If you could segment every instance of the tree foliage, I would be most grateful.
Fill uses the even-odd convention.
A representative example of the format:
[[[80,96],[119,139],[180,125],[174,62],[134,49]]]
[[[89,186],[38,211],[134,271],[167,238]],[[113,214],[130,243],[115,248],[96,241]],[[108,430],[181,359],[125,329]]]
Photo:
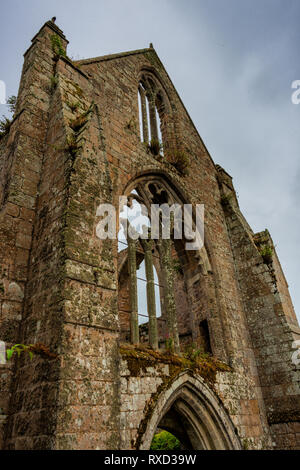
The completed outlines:
[[[11,96],[7,99],[7,103],[9,107],[10,112],[13,114],[15,114],[16,108],[17,99],[16,96],[13,95]]]
[[[1,119],[0,120],[0,139],[2,138],[9,133],[12,121],[12,120],[3,115]],[[16,105],[17,99],[15,95],[11,96],[7,99],[7,104],[9,107],[10,112],[14,115],[16,110]]]
[[[151,445],[150,450],[179,450],[181,446],[179,440],[172,434],[166,431],[161,431],[161,432],[155,435],[152,441]]]

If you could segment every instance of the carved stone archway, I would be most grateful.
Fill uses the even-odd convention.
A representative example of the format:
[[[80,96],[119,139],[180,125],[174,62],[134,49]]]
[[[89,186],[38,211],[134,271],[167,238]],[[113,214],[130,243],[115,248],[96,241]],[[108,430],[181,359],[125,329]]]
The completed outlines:
[[[162,204],[166,203],[170,205],[177,204],[182,205],[190,203],[184,191],[176,181],[172,180],[168,174],[160,170],[154,169],[150,170],[146,170],[135,175],[128,183],[122,194],[129,198],[132,191],[139,187],[143,197],[143,202],[147,207],[149,214],[151,213],[150,204]],[[205,244],[200,250],[193,251],[191,256],[197,259],[200,271],[206,274],[212,270]],[[193,219],[193,230],[196,230],[195,221]]]
[[[192,450],[241,450],[241,444],[232,422],[216,395],[200,377],[191,376],[188,372],[183,372],[171,385],[171,386],[160,395],[141,441],[140,449],[145,450],[149,449],[153,438],[157,428],[165,429],[173,434],[178,438],[185,449]]]

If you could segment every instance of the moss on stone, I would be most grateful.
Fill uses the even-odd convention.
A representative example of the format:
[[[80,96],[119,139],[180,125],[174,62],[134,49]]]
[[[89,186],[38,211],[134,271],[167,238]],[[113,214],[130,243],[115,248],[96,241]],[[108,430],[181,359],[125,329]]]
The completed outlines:
[[[181,175],[186,176],[189,174],[190,160],[190,159],[189,155],[185,152],[181,150],[175,150],[177,149],[170,151],[168,151],[166,157],[168,160],[176,169]]]
[[[51,41],[52,49],[55,54],[57,58],[62,57],[66,57],[66,52],[62,44],[62,42],[59,36],[55,34],[53,35],[52,35],[50,39]]]
[[[76,94],[78,98],[82,98],[84,93],[83,92],[82,88],[76,83],[70,80],[66,80],[67,83],[71,85],[71,86],[75,88],[75,90],[74,94]]]
[[[171,353],[168,351],[155,351],[149,348],[141,346],[135,346],[126,344],[122,344],[120,350],[122,358],[127,361],[128,368],[132,377],[136,377],[140,376],[141,372],[147,372],[147,367],[154,367],[158,364],[168,364],[175,374],[187,369],[190,369],[211,383],[215,383],[216,373],[219,371],[233,372],[229,366],[206,354],[200,354],[195,359],[191,360],[177,354]]]

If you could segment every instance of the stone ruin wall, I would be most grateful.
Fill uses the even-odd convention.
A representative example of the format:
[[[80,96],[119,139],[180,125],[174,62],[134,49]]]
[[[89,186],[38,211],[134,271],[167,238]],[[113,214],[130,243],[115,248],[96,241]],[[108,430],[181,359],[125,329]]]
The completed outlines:
[[[291,362],[292,342],[300,334],[282,270],[275,254],[272,266],[266,265],[259,252],[257,240],[240,212],[230,177],[214,164],[153,48],[74,63],[53,50],[52,36],[57,34],[65,50],[68,41],[54,23],[48,22],[39,32],[25,55],[15,118],[8,136],[0,143],[2,202],[0,217],[1,275],[1,316],[0,339],[9,343],[42,343],[59,356],[54,362],[38,356],[30,363],[25,357],[0,367],[0,416],[2,447],[12,449],[107,449],[130,448],[137,442],[148,401],[170,374],[167,364],[147,369],[138,377],[132,376],[120,354],[120,326],[117,297],[118,269],[116,244],[96,238],[97,208],[102,201],[118,205],[118,198],[136,177],[156,173],[170,181],[190,203],[204,203],[206,210],[206,250],[209,261],[206,268],[192,263],[185,273],[185,287],[189,295],[193,340],[198,340],[198,324],[204,320],[208,321],[212,352],[233,369],[235,373],[219,372],[214,389],[228,414],[243,448],[299,448],[299,373]],[[140,142],[138,116],[137,87],[141,69],[153,73],[162,82],[171,106],[163,124],[169,137],[168,145],[187,149],[191,159],[189,176],[182,176],[170,163],[154,159]],[[78,103],[88,117],[85,124],[77,133],[73,125],[80,113],[73,103]]]

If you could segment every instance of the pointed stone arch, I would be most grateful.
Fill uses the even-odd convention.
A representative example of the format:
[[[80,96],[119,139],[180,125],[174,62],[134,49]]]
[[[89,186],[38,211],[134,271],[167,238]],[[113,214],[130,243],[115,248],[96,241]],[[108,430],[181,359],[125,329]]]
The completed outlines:
[[[177,258],[182,277],[179,281],[180,285],[176,292],[176,297],[175,301],[179,315],[179,344],[182,349],[192,343],[201,347],[209,342],[213,354],[217,357],[226,361],[227,355],[226,347],[224,343],[223,334],[218,333],[223,331],[218,310],[218,303],[215,296],[214,279],[209,257],[204,243],[203,249],[196,251],[185,251],[185,240],[173,240]],[[166,202],[166,194],[170,204],[176,203],[183,204],[189,203],[184,186],[176,179],[161,169],[147,167],[142,171],[135,174],[128,181],[122,193],[130,199],[137,187],[141,187],[142,192],[155,190],[155,198],[158,193],[162,198],[162,202]],[[169,334],[164,327],[166,319],[162,318],[158,324],[162,325],[159,333],[160,343],[163,347],[162,338]],[[210,338],[202,338],[201,324],[205,319],[208,323],[207,331]],[[126,253],[119,263],[119,281],[122,270],[126,265]],[[164,304],[165,296],[162,292],[162,311],[165,311]],[[199,286],[201,286],[201,298],[206,299],[202,302],[198,295]],[[124,291],[120,282],[119,292]],[[132,309],[128,309],[127,318],[131,313]],[[128,326],[126,335],[128,338]]]
[[[171,93],[169,89],[169,85],[162,77],[154,67],[145,66],[141,68],[141,69],[138,75],[138,80],[139,82],[143,81],[143,77],[149,77],[152,81],[157,92],[162,97],[164,101],[164,105],[168,113],[172,113],[171,101],[170,97]]]
[[[176,377],[176,379],[159,396],[154,409],[150,411],[151,416],[142,435],[139,439],[139,450],[146,450],[150,449],[151,443],[157,429],[164,429],[172,433],[178,438],[185,449],[190,450],[241,450],[241,443],[233,424],[230,418],[219,399],[201,377],[191,375],[186,371]]]
[[[162,170],[158,170],[156,169],[146,169],[133,176],[124,188],[123,195],[129,196],[138,184],[143,185],[147,184],[148,188],[152,185],[155,184],[161,185],[161,189],[169,194],[169,203],[190,204],[185,191],[178,182],[171,178],[170,175]],[[210,261],[204,239],[204,245],[202,249],[193,253],[193,257],[197,259],[202,272],[206,274],[212,270]],[[165,202],[163,199],[161,203]]]
[[[176,133],[174,127],[174,120],[172,116],[172,109],[169,98],[164,85],[158,76],[155,70],[151,70],[144,68],[139,72],[138,91],[139,112],[140,124],[141,141],[147,144],[155,142],[160,145],[159,152],[169,149],[174,146]]]

